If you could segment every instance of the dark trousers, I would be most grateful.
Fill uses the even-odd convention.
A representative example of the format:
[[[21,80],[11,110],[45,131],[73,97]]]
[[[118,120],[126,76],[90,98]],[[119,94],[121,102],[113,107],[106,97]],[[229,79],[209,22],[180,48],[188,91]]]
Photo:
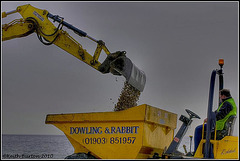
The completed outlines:
[[[200,125],[195,128],[194,139],[194,151],[195,153],[197,149],[202,138],[202,133],[203,125]],[[210,158],[214,158],[213,151],[213,145],[211,145],[210,148]],[[206,124],[204,124],[204,140],[206,136]],[[214,132],[215,131],[211,132],[211,139],[215,138],[214,137]]]
[[[194,151],[196,152],[197,149],[200,142],[202,138],[202,133],[203,125],[200,125],[195,128],[194,139]],[[206,124],[204,124],[204,131],[206,131]]]

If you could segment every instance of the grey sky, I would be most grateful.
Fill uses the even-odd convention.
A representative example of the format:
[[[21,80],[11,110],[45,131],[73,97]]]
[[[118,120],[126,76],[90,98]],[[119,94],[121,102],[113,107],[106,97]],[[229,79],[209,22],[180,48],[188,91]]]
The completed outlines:
[[[147,79],[146,86],[140,97],[138,105],[147,104],[178,114],[178,118],[182,114],[187,116],[185,109],[189,109],[199,115],[203,119],[199,120],[195,119],[186,135],[192,135],[196,125],[202,124],[203,120],[207,115],[208,98],[210,77],[212,70],[219,68],[217,59],[221,58],[225,59],[224,71],[224,87],[230,89],[237,106],[239,107],[238,61],[239,57],[238,52],[238,2],[2,2],[2,11],[12,11],[19,5],[30,4],[37,8],[46,9],[51,13],[64,17],[65,21],[86,32],[92,37],[105,41],[106,45],[111,52],[122,50],[127,51],[127,56],[141,69],[146,73]],[[46,114],[96,112],[113,111],[114,105],[117,101],[126,78],[114,76],[110,74],[104,75],[54,45],[46,46],[39,41],[35,33],[25,38],[9,40],[2,43],[2,130],[4,134],[64,134],[54,126],[45,124]],[[80,38],[65,27],[64,29],[80,43],[90,53],[94,52],[96,44],[85,38]],[[3,19],[2,23],[6,23],[21,17],[18,13]],[[215,93],[214,110],[217,106],[217,93]],[[176,133],[182,123],[178,120]],[[235,128],[234,134],[238,136],[238,128]],[[216,92],[218,87],[218,78],[215,86]],[[105,58],[102,52],[101,61]],[[238,127],[238,118],[235,126]]]

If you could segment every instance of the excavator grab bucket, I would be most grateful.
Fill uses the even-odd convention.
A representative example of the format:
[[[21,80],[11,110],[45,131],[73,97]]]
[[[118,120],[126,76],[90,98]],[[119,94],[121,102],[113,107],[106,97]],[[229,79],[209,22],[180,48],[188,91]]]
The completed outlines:
[[[112,62],[110,63],[110,67],[118,72],[124,76],[129,84],[130,84],[141,92],[144,90],[145,85],[146,81],[146,77],[145,73],[136,67],[135,64],[133,64],[131,60],[125,56],[120,56]]]
[[[114,75],[123,75],[126,79],[127,82],[141,92],[143,91],[146,82],[146,78],[145,73],[136,67],[129,58],[126,57],[126,52],[124,51],[117,51],[117,52],[109,54],[102,64],[99,66],[98,70],[103,74],[111,72]]]

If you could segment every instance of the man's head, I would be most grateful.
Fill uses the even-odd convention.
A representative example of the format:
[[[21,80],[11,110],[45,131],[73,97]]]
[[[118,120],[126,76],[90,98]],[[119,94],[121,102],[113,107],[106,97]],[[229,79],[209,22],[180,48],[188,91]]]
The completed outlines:
[[[222,102],[222,99],[227,99],[225,98],[231,97],[230,90],[226,89],[221,89],[223,90],[220,90],[219,96]]]

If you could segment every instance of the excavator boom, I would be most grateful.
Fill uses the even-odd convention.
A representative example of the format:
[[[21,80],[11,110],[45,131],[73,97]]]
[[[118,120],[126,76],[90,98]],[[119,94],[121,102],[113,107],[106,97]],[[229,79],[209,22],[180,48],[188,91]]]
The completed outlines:
[[[3,18],[10,14],[16,13],[18,12],[22,17],[21,19],[15,20],[7,24],[2,24],[2,41],[10,40],[14,38],[19,38],[27,36],[35,32],[40,41],[45,45],[49,45],[53,44],[59,47],[80,60],[104,74],[110,72],[115,75],[123,75],[126,79],[127,82],[137,89],[142,92],[144,88],[146,80],[146,77],[143,71],[142,71],[135,66],[130,59],[126,57],[126,55],[124,51],[113,53],[109,51],[102,40],[98,40],[90,36],[85,32],[81,30],[66,22],[63,18],[56,15],[51,14],[46,10],[39,9],[27,4],[28,5],[18,6],[17,9],[9,12],[2,12],[2,18]],[[93,55],[89,54],[74,38],[69,35],[66,31],[62,30],[63,26],[73,31],[79,36],[88,38],[96,43],[97,43],[97,47]],[[98,60],[102,50],[106,53],[107,57],[104,63],[99,62]],[[49,20],[49,18],[53,20],[53,22],[58,22],[58,28]]]

